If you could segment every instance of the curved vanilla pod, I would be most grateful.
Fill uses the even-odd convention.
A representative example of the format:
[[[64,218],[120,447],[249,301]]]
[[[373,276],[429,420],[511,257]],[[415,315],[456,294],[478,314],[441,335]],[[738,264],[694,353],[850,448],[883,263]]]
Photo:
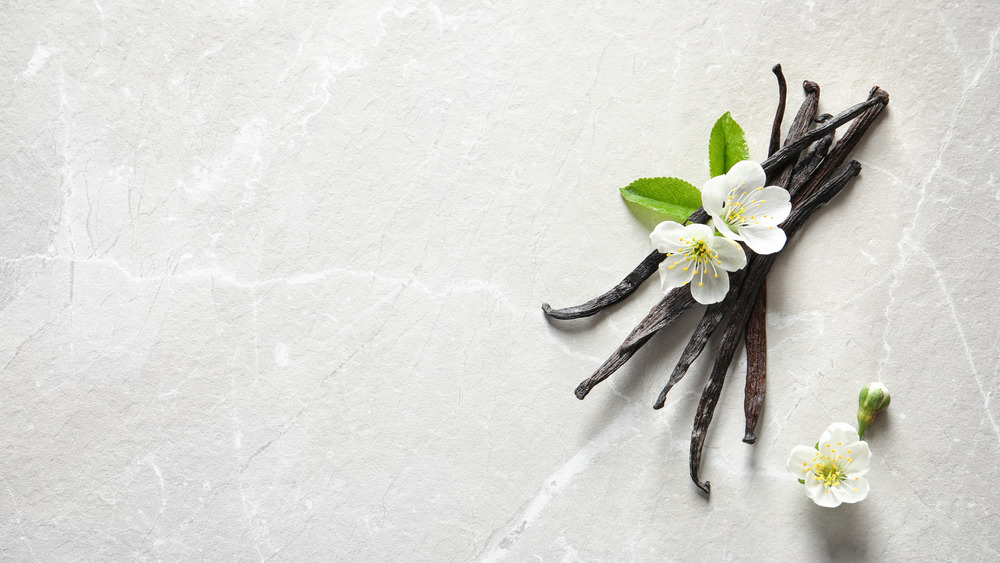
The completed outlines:
[[[753,443],[756,439],[754,431],[763,401],[766,385],[766,358],[767,354],[766,335],[766,308],[767,288],[766,279],[757,294],[744,333],[744,341],[747,360],[745,394],[745,414],[746,422],[744,442]],[[811,96],[807,90],[807,97],[789,132],[786,142],[795,140],[807,129],[811,114],[815,113],[817,107],[819,90],[817,84]],[[776,116],[770,140],[768,157],[772,155],[778,150],[780,142],[780,119]],[[779,176],[776,185],[787,189],[794,168],[793,163],[789,162]],[[779,76],[779,108],[783,110],[785,94],[784,81]]]
[[[817,83],[808,80],[803,82],[803,89],[805,93],[805,97],[789,128],[785,143],[785,147],[800,138],[816,121],[820,89]],[[779,166],[769,173],[769,178],[780,172],[775,179],[769,185],[777,185],[787,188],[794,162],[790,162],[785,166]],[[775,151],[769,151],[768,157],[773,156]]]
[[[616,286],[604,294],[581,305],[559,309],[554,309],[547,303],[542,304],[542,309],[547,316],[557,319],[564,320],[587,317],[592,315],[609,306],[622,300],[636,290],[640,284],[653,274],[666,255],[658,251],[654,250],[629,274]]]
[[[811,195],[818,187],[823,185],[836,174],[851,152],[889,102],[889,93],[875,85],[870,92],[868,102],[872,105],[853,122],[824,159],[806,185],[792,194],[792,203],[793,207]]]
[[[671,290],[647,315],[633,330],[618,348],[595,372],[592,376],[579,384],[575,391],[576,398],[583,400],[592,388],[602,381],[606,379],[625,363],[658,331],[671,323],[690,307],[695,304],[694,300],[688,287],[683,286]]]
[[[583,304],[576,306],[559,309],[554,309],[547,303],[542,303],[542,310],[549,317],[561,320],[565,320],[588,317],[624,299],[631,294],[647,279],[656,271],[658,266],[666,255],[654,250],[628,275],[618,284],[606,293]],[[691,215],[688,221],[692,223],[707,223],[709,216],[702,208]]]
[[[845,110],[819,126],[805,133],[799,138],[787,144],[781,149],[766,159],[760,164],[768,175],[774,172],[780,166],[792,160],[804,149],[817,140],[870,109],[880,105],[884,106],[888,101],[887,93],[884,100],[874,95],[875,90],[883,91],[876,87],[872,92],[869,99]]]
[[[699,480],[700,465],[706,435],[720,397],[726,375],[744,330],[758,292],[779,253],[753,256],[745,269],[742,287],[725,330],[713,368],[699,402],[695,417],[690,446],[690,474],[694,483],[706,493],[710,493],[710,482]],[[855,161],[851,161],[844,172],[817,189],[807,186],[813,192],[794,208],[782,227],[790,239],[813,213],[842,191],[849,181],[861,171],[861,165]]]
[[[786,105],[787,91],[787,85],[780,64],[776,64],[771,70],[775,75],[778,82],[779,90],[779,102],[776,109],[776,113],[772,125],[768,154],[770,156],[779,149],[780,141],[780,129],[784,114]]]

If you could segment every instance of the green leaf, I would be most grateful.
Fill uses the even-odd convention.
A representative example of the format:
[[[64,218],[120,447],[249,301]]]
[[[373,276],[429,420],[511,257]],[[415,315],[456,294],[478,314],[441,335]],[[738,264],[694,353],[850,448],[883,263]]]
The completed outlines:
[[[798,479],[798,482],[801,484],[805,484],[805,480],[801,479]]]
[[[701,205],[701,192],[697,187],[681,179],[671,177],[642,178],[633,182],[628,186],[620,190],[623,198],[628,201],[654,210],[667,215],[670,219],[683,224]]]
[[[712,177],[727,173],[732,166],[741,161],[748,159],[749,153],[743,130],[737,122],[731,117],[730,112],[726,112],[717,120],[710,134],[709,149],[710,173]]]

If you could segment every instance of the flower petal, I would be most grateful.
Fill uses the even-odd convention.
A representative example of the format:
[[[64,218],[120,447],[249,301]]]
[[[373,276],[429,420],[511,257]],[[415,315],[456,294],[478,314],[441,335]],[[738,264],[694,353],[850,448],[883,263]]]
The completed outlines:
[[[857,432],[851,424],[843,423],[833,423],[822,434],[818,444],[818,448],[822,455],[834,459],[845,452],[847,448],[844,444],[850,444],[859,441]]]
[[[870,488],[868,480],[860,476],[848,478],[832,488],[832,494],[837,497],[840,501],[847,503],[855,503],[865,499],[868,493]]]
[[[718,255],[718,261],[722,263],[716,265],[727,271],[735,271],[741,269],[746,266],[747,260],[746,256],[742,248],[739,244],[725,238],[719,237],[714,237],[710,243],[713,249]]]
[[[730,228],[728,224],[719,217],[713,215],[709,223],[711,227],[718,230],[721,235],[727,239],[735,241],[741,241],[745,239]]]
[[[838,507],[843,501],[832,493],[831,489],[826,487],[823,482],[810,475],[805,479],[806,485],[806,494],[818,505],[825,507]]]
[[[694,268],[691,262],[682,255],[678,254],[673,256],[669,256],[659,265],[658,270],[660,274],[661,286],[661,290],[665,293],[674,288],[682,286],[690,281],[694,274]]]
[[[687,229],[682,225],[673,221],[664,221],[657,225],[649,236],[654,247],[661,252],[668,254],[676,253],[681,249],[686,247],[682,240],[687,237]]]
[[[844,458],[849,460],[844,469],[847,474],[851,476],[856,476],[865,474],[869,469],[871,453],[867,442],[863,441],[857,441],[852,443],[847,443],[844,447],[843,454]]]
[[[742,185],[749,190],[764,186],[766,181],[766,175],[760,164],[749,160],[745,160],[735,164],[726,174],[727,181],[731,190]]]
[[[839,422],[831,424],[823,433],[820,440],[821,445],[824,443],[834,443],[841,442],[841,445],[860,441],[857,430],[851,424]]]
[[[726,175],[720,175],[708,180],[702,189],[702,203],[705,210],[714,217],[721,217],[724,213],[723,204],[731,188],[728,183]]]
[[[815,448],[804,446],[797,446],[792,450],[787,463],[787,470],[797,478],[805,480],[808,476],[811,478],[810,471],[815,458],[818,453]]]
[[[768,186],[753,194],[754,200],[749,207],[749,214],[762,225],[777,225],[784,221],[789,215],[791,208],[789,191],[777,186]]]
[[[696,240],[711,241],[714,236],[714,230],[713,228],[703,224],[692,224],[685,227],[685,235]]]
[[[755,252],[759,254],[772,254],[781,250],[786,242],[786,235],[780,227],[759,225],[753,225],[740,228],[739,232],[746,244]]]
[[[691,291],[692,295],[696,301],[702,304],[712,304],[722,301],[728,293],[730,285],[729,284],[728,274],[721,268],[702,264],[696,268],[700,271],[691,281]]]

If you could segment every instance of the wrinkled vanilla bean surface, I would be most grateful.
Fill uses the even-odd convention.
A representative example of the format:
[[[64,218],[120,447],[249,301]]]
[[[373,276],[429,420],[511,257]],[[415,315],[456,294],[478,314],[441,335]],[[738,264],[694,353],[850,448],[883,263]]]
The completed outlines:
[[[754,443],[756,439],[754,432],[763,402],[766,385],[766,309],[767,287],[765,281],[758,293],[747,323],[744,339],[747,361],[744,410],[746,420],[745,433],[743,441],[747,443]],[[768,156],[772,156],[780,147],[780,127],[786,103],[787,87],[780,65],[776,65],[772,70],[776,76],[779,88],[779,99],[770,137]],[[786,165],[780,177],[777,185],[787,189],[788,178],[784,173],[794,166]],[[789,138],[793,139],[798,137],[803,131],[792,129]]]

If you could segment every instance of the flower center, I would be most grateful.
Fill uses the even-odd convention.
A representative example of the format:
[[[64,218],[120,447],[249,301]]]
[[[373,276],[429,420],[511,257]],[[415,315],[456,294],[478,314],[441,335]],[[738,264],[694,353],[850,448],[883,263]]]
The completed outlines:
[[[722,263],[717,252],[709,246],[706,241],[692,238],[685,239],[681,237],[680,242],[684,245],[683,249],[678,251],[678,255],[683,255],[685,264],[681,265],[680,258],[667,267],[671,270],[680,265],[684,272],[689,271],[690,263],[694,262],[695,269],[692,276],[697,276],[699,288],[704,285],[704,276],[709,273],[709,265],[712,269],[711,273],[714,278],[719,278],[718,268]]]
[[[705,241],[699,240],[695,240],[688,248],[685,252],[685,256],[692,260],[699,262],[703,262],[710,261],[715,253],[707,244]]]
[[[833,486],[841,482],[845,477],[845,476],[842,470],[834,464],[824,465],[818,472],[817,476],[823,481],[826,486]]]
[[[824,456],[819,452],[813,457],[813,474],[815,479],[821,482],[828,488],[837,485],[846,479],[846,474],[844,470],[843,464],[839,462],[838,458],[833,456]]]
[[[753,197],[753,193],[763,190],[763,186],[752,190],[747,190],[743,184],[730,192],[723,204],[725,211],[724,220],[730,228],[736,228],[745,226],[752,222],[759,222],[757,217],[753,214],[753,210],[761,207],[763,200],[759,201]]]

